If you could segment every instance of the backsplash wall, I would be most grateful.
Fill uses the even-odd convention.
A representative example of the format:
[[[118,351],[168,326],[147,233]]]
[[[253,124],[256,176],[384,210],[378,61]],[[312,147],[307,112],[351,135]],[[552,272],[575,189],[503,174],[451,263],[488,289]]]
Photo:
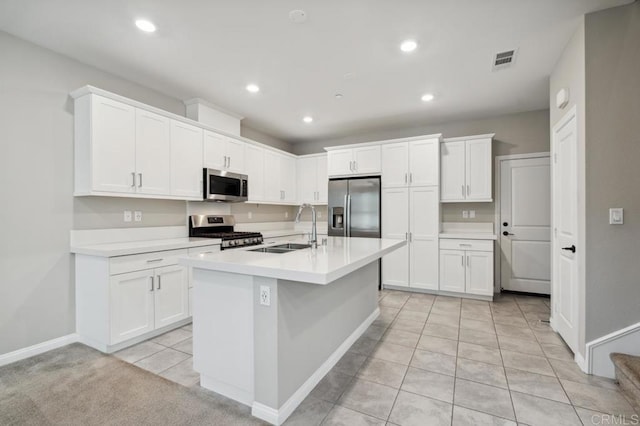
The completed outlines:
[[[493,223],[495,219],[495,204],[491,202],[481,203],[442,203],[441,222],[469,222],[473,223],[484,222],[489,222]],[[475,210],[475,218],[464,219],[462,211]]]
[[[185,201],[110,197],[73,197],[73,230],[91,229],[130,228],[141,227],[186,225],[186,206]],[[124,222],[123,218],[125,210],[142,212],[142,222]]]

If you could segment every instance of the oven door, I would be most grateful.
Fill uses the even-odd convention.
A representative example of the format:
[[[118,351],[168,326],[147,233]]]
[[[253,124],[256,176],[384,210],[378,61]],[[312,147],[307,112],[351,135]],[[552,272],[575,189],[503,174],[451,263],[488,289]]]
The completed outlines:
[[[248,197],[248,181],[247,176],[230,172],[211,169],[204,169],[203,173],[204,189],[204,200],[224,202],[240,202],[247,201]]]

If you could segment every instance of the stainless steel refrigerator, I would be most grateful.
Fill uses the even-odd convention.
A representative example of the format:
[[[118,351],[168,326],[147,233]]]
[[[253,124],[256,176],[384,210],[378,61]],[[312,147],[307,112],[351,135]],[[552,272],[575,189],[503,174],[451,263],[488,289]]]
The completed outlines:
[[[328,211],[329,217],[328,236],[381,238],[381,230],[380,177],[368,177],[367,178],[333,179],[329,181],[328,192]]]

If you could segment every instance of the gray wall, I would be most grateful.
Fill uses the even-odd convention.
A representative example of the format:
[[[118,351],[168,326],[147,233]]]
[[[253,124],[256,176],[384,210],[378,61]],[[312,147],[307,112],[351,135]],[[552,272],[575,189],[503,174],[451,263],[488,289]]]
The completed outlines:
[[[69,253],[69,230],[82,229],[124,227],[122,209],[143,210],[143,223],[128,226],[156,226],[185,224],[186,203],[180,201],[146,200],[94,197],[73,198],[73,103],[68,93],[84,85],[90,84],[180,115],[185,114],[182,101],[165,95],[0,32],[0,163],[0,192],[3,204],[0,214],[2,229],[0,244],[0,354],[9,352],[75,332],[75,313],[72,257]],[[260,143],[275,144],[274,138],[261,138]],[[282,212],[291,208],[281,207]]]
[[[271,136],[267,134],[249,127],[242,125],[241,128],[241,136],[245,137],[252,140],[268,145],[272,146],[278,149],[288,152],[293,152],[291,144]]]
[[[586,229],[587,233],[586,332],[588,341],[640,321],[640,284],[638,264],[640,244],[640,131],[640,3],[636,2],[629,5],[587,15],[585,19],[586,63]],[[609,207],[623,207],[625,223],[621,226],[608,225],[608,211]]]
[[[575,32],[563,52],[554,69],[550,78],[550,123],[551,127],[555,126],[572,108],[576,107],[578,147],[578,201],[583,207],[584,205],[585,145],[585,36],[584,19],[581,19]],[[585,276],[586,270],[582,261],[578,271],[578,303],[579,307],[578,320],[581,325],[585,323]],[[555,101],[557,92],[562,88],[569,89],[570,103],[563,109],[558,108]],[[579,215],[578,220],[578,230],[577,247],[585,247],[585,218]],[[583,327],[579,332],[579,352],[584,355],[585,345],[585,331]]]
[[[299,155],[322,152],[324,147],[421,135],[440,133],[445,137],[453,137],[491,133],[496,133],[493,145],[493,156],[517,154],[549,151],[549,110],[540,110],[529,112],[512,114],[486,119],[426,125],[375,132],[365,132],[344,138],[310,143],[302,143],[293,145],[294,153]],[[442,221],[447,222],[494,222],[495,203],[447,203],[442,205]],[[472,209],[476,211],[476,219],[462,219],[462,211]]]

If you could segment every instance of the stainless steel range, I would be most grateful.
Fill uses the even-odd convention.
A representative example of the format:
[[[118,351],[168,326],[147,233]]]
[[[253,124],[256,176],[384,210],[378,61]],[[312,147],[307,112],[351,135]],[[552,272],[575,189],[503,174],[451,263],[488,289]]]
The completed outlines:
[[[257,245],[262,244],[263,240],[262,234],[258,232],[238,232],[234,231],[235,221],[234,217],[229,215],[218,216],[204,215],[193,215],[189,217],[189,237],[212,238],[222,239],[221,250]]]

